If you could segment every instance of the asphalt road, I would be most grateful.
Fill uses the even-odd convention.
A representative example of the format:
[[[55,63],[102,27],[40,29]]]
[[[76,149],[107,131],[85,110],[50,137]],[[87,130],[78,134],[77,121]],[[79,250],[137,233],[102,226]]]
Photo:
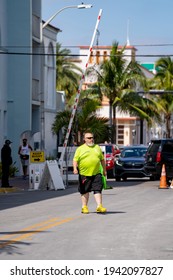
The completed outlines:
[[[108,180],[108,184],[114,188],[103,191],[103,204],[108,210],[106,214],[97,214],[95,202],[91,193],[89,204],[90,215],[81,214],[81,210],[80,197],[75,184],[65,190],[51,191],[31,191],[23,190],[16,192],[6,193],[0,193],[0,260],[7,260],[83,260],[173,260],[173,189],[159,189],[159,181],[137,180],[133,179],[126,182],[117,182]]]

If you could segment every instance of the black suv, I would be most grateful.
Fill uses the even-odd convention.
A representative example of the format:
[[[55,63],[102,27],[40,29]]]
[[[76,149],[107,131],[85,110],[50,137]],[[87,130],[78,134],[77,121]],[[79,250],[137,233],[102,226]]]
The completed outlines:
[[[131,178],[135,177],[137,178],[150,177],[150,173],[149,175],[144,168],[146,151],[147,151],[147,146],[141,145],[134,145],[132,146],[126,146],[122,151],[119,157],[116,161],[115,170],[115,177],[116,181],[120,181],[121,179],[126,180],[130,177]]]
[[[163,163],[164,165],[165,163],[167,183],[168,181],[173,179],[173,139],[154,139],[156,140],[151,140],[151,142],[147,150],[146,157],[145,168],[147,172],[151,174],[151,180],[155,180],[160,179],[162,167]]]

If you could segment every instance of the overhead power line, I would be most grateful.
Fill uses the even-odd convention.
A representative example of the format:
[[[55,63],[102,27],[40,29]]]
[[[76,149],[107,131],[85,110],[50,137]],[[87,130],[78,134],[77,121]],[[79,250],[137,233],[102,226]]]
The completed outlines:
[[[173,43],[161,43],[159,44],[131,44],[131,46],[138,47],[158,47],[173,46]],[[2,46],[1,44],[0,49],[13,48],[25,48],[30,49],[37,48],[35,49],[42,48],[49,48],[49,46],[45,46],[43,47],[38,45],[34,46],[20,46],[22,45],[18,46],[19,45],[11,46],[13,45],[9,46]],[[78,48],[82,45],[62,45],[61,48]],[[122,43],[121,45],[123,45]],[[103,44],[102,46],[104,46]],[[56,46],[55,47],[56,49]]]
[[[72,57],[78,57],[78,58],[82,57],[86,57],[88,55],[86,54],[69,54],[67,55],[63,54],[49,53],[41,53],[25,52],[16,52],[4,51],[0,51],[0,55],[28,55],[39,56],[37,55],[46,56],[55,56]],[[140,54],[136,54],[135,57],[167,57],[172,57],[173,55],[173,54]],[[125,57],[132,57],[132,55],[123,54],[122,56]],[[97,55],[98,54],[94,54],[90,56],[96,57]],[[99,57],[103,57],[105,55],[100,54]],[[107,53],[107,57],[113,56],[108,54]],[[118,54],[114,56],[119,56]]]
[[[161,47],[164,46],[162,47],[169,46],[173,46],[173,43],[166,43],[162,44],[136,44],[132,46],[137,47]]]

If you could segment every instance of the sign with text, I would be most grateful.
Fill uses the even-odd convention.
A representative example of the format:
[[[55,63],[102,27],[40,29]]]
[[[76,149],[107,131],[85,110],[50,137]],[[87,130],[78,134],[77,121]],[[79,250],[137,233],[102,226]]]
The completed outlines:
[[[33,163],[38,163],[45,162],[45,158],[44,151],[31,151],[30,154],[30,162]]]

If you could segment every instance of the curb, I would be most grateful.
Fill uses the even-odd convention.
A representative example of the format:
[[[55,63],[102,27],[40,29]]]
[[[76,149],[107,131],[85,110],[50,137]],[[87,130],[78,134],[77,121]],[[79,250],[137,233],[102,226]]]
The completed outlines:
[[[8,193],[17,191],[21,191],[21,188],[13,187],[11,188],[0,188],[0,193]]]

